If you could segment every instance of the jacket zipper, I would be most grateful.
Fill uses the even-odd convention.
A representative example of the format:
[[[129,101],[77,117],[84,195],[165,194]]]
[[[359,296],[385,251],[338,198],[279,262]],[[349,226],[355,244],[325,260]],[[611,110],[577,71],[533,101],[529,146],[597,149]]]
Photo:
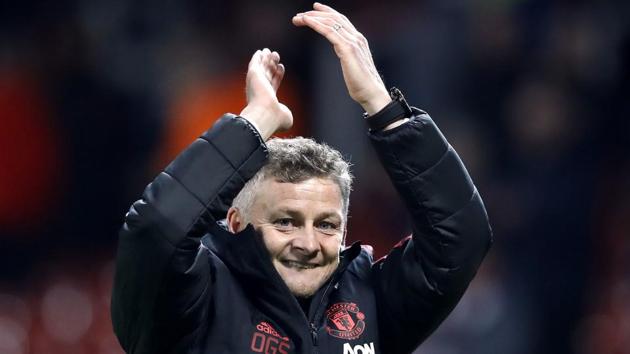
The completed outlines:
[[[318,345],[318,335],[316,326],[311,321],[310,325],[311,335],[313,344],[316,348]]]
[[[323,292],[321,297],[319,303],[315,309],[312,318],[309,319],[309,324],[311,335],[312,341],[314,348],[315,353],[319,352],[317,348],[318,346],[318,330],[317,325],[318,319],[322,316],[319,316],[322,311],[322,306],[329,290],[332,284],[337,282],[336,277],[337,279],[337,274],[332,276]],[[334,286],[337,288],[337,285]]]

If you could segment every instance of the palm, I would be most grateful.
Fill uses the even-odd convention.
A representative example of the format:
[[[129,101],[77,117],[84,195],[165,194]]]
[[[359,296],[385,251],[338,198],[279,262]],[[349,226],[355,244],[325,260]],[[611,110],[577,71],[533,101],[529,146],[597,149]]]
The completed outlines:
[[[278,129],[287,129],[291,127],[293,119],[291,111],[284,104],[280,103],[276,95],[284,76],[284,66],[279,63],[280,57],[276,52],[271,52],[267,49],[255,53],[250,62],[247,75],[247,99],[248,105],[258,106],[270,108],[274,113],[274,119],[276,119],[278,124]]]

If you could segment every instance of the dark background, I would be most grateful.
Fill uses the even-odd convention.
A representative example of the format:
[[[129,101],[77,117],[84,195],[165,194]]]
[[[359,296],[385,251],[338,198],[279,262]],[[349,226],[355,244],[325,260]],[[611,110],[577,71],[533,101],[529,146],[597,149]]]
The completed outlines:
[[[350,209],[349,241],[361,239],[381,255],[408,232],[406,216],[366,140],[360,109],[346,94],[338,62],[326,41],[305,28],[294,28],[289,21],[295,13],[310,8],[310,1],[233,1],[59,0],[3,2],[0,6],[0,353],[121,353],[109,323],[109,300],[117,233],[127,209],[161,168],[223,112],[240,112],[244,104],[244,81],[248,59],[256,49],[268,47],[279,51],[288,70],[280,95],[293,111],[297,124],[291,134],[314,136],[340,149],[352,162],[357,181]],[[464,0],[445,1],[385,2],[372,0],[339,2],[331,4],[347,14],[369,40],[376,63],[388,85],[400,86],[411,103],[428,111],[464,159],[486,203],[495,234],[495,245],[465,297],[441,328],[416,352],[425,354],[630,353],[630,40],[630,2],[622,1]]]

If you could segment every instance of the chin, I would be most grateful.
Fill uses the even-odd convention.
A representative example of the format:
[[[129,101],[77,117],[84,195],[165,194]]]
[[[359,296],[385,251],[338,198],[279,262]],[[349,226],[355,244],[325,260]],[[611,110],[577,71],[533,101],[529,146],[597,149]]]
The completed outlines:
[[[329,278],[332,272],[324,272],[315,276],[310,276],[305,279],[298,279],[294,276],[283,279],[289,288],[289,289],[294,296],[301,298],[307,298],[313,296],[320,288]]]
[[[321,283],[319,286],[315,287],[311,285],[299,284],[287,284],[289,288],[289,289],[293,295],[299,298],[308,298],[314,295],[317,291],[321,285]]]
[[[274,265],[280,276],[293,295],[300,298],[307,298],[312,296],[319,290],[321,286],[325,284],[332,275],[337,265],[328,265],[324,267],[318,267],[314,269],[304,270],[297,270],[293,268],[287,267],[281,262],[274,262]]]

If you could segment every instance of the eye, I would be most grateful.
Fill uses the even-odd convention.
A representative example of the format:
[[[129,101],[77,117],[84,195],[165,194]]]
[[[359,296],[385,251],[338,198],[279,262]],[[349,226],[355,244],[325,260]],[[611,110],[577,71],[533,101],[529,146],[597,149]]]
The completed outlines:
[[[294,223],[292,219],[290,218],[279,218],[274,221],[274,225],[282,229],[288,229],[293,227],[294,225]]]
[[[334,231],[338,229],[339,227],[339,225],[335,223],[327,221],[323,221],[319,223],[318,228],[324,231]]]

